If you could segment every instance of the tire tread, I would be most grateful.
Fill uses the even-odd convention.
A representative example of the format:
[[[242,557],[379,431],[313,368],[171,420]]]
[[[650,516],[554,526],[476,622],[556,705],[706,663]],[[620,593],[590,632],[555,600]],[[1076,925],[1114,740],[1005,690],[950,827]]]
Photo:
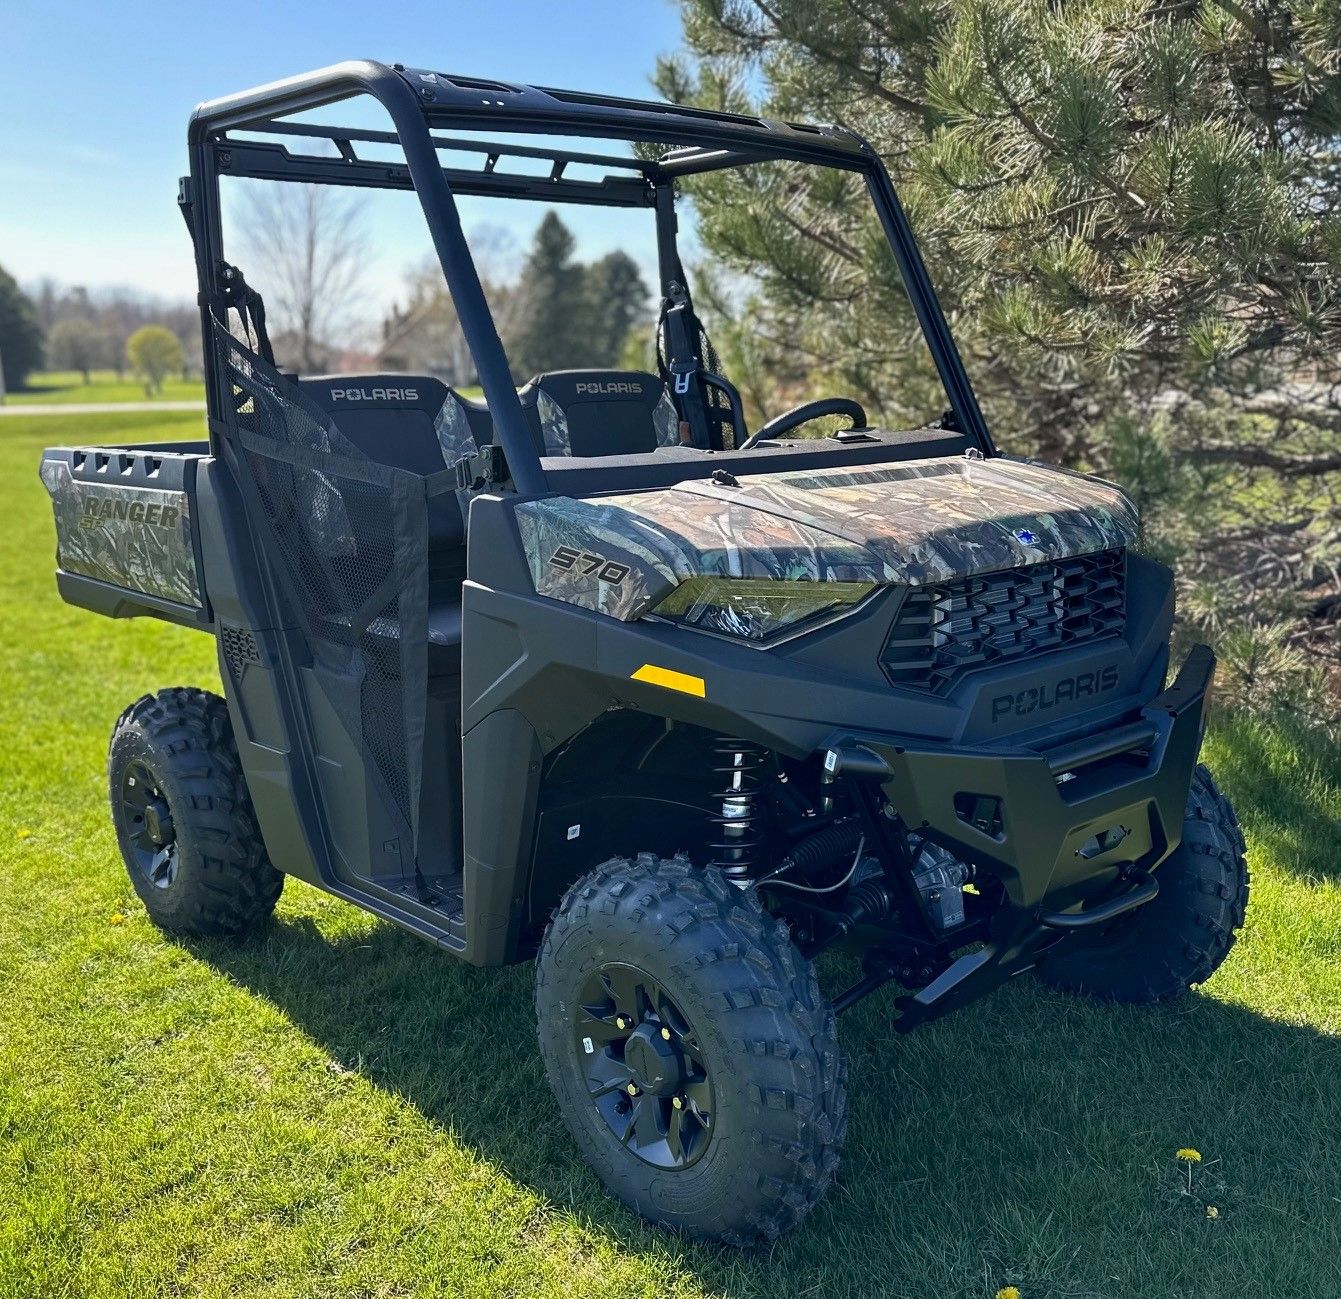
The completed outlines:
[[[847,1124],[846,1065],[838,1046],[834,1013],[821,994],[811,964],[799,955],[784,924],[767,914],[754,891],[738,889],[715,871],[695,868],[684,855],[662,860],[645,852],[634,859],[612,858],[572,885],[556,909],[537,961],[536,1003],[546,1067],[562,1106],[565,1063],[545,1037],[557,951],[571,932],[584,928],[593,910],[641,923],[657,912],[675,967],[710,999],[733,1047],[736,1074],[745,1081],[758,1147],[749,1189],[742,1187],[736,1219],[712,1225],[677,1222],[691,1232],[743,1247],[773,1240],[796,1225],[824,1195],[834,1177]],[[629,1186],[613,1183],[610,1189],[645,1215],[651,1207]],[[593,1163],[590,1135],[565,1112],[565,1118],[589,1161]]]
[[[139,742],[160,780],[173,785],[180,796],[171,809],[184,856],[172,888],[162,891],[144,880],[121,844],[130,878],[154,922],[171,931],[203,935],[237,935],[255,926],[272,912],[282,891],[284,878],[268,858],[242,769],[225,700],[196,687],[172,687],[138,698],[123,711],[113,729],[108,756],[110,796],[120,841],[115,775],[119,746]]]

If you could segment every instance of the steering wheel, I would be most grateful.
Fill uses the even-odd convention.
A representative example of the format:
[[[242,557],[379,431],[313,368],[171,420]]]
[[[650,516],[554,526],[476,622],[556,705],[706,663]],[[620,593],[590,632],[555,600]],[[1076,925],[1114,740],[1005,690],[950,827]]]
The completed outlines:
[[[845,415],[852,420],[851,428],[860,430],[868,427],[866,412],[859,402],[853,399],[840,397],[830,397],[804,403],[766,423],[739,446],[737,450],[749,450],[763,440],[777,437],[812,420],[829,415]]]

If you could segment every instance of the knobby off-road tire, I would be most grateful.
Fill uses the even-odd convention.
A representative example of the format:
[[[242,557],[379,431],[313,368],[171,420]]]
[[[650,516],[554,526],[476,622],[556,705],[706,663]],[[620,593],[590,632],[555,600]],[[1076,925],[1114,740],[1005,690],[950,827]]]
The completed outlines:
[[[583,1156],[611,1192],[645,1218],[698,1236],[744,1246],[772,1239],[797,1224],[826,1191],[834,1175],[846,1126],[845,1064],[838,1048],[833,1010],[821,996],[812,967],[793,947],[786,926],[768,915],[753,892],[732,886],[715,871],[695,869],[682,855],[666,861],[644,853],[635,860],[609,860],[572,887],[553,917],[536,963],[536,1002],[540,1048],[559,1108]],[[626,1085],[619,1083],[636,1034],[679,1048],[685,1072],[706,1079],[682,1086],[681,1115],[648,1090],[637,1103],[662,1107],[662,1120],[682,1123],[694,1142],[687,1165],[657,1167],[617,1134]],[[634,1034],[620,1038],[614,1001],[602,1002],[602,988],[636,986],[647,1007]],[[616,1081],[616,1094],[603,1097],[604,1113],[593,1098],[593,1070]],[[644,1146],[652,1159],[674,1160],[665,1146]],[[702,1100],[711,1114],[685,1117]]]
[[[109,746],[108,771],[112,816],[127,871],[152,920],[166,931],[198,935],[237,935],[258,924],[274,910],[285,878],[269,861],[244,779],[225,702],[209,692],[191,688],[171,688],[137,699],[118,719]]]
[[[1232,806],[1203,765],[1196,768],[1189,793],[1180,847],[1155,871],[1160,891],[1152,901],[1096,935],[1076,935],[1065,940],[1038,967],[1038,975],[1051,986],[1112,1001],[1142,1003],[1172,1000],[1209,978],[1226,958],[1245,919],[1250,880],[1245,860],[1245,842]]]

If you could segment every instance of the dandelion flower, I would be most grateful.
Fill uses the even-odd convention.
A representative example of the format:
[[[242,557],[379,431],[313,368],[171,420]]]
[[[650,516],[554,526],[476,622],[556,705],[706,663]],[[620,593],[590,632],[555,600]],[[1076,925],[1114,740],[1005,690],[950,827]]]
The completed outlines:
[[[1007,1286],[998,1290],[994,1299],[1020,1299],[1020,1292],[1018,1288],[1014,1286]]]
[[[1207,1205],[1205,1211],[1205,1216],[1209,1219],[1215,1220],[1220,1218],[1220,1212],[1217,1206],[1213,1205]]]
[[[127,918],[122,912],[114,912],[110,918],[110,923],[114,925],[120,925],[125,923]]]
[[[1180,1161],[1191,1163],[1198,1163],[1202,1161],[1202,1156],[1200,1152],[1193,1148],[1181,1148],[1176,1153],[1175,1157]]]
[[[17,832],[17,838],[21,840],[25,840],[31,837],[32,831],[28,828],[24,827],[19,829]]]

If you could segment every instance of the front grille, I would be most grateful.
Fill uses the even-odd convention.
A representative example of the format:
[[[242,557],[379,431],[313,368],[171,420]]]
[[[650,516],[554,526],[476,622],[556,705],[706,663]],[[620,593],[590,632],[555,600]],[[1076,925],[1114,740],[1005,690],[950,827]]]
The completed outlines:
[[[892,684],[943,694],[954,688],[968,673],[1021,658],[1122,634],[1125,622],[1125,551],[1117,549],[908,590],[881,655],[881,666]]]

